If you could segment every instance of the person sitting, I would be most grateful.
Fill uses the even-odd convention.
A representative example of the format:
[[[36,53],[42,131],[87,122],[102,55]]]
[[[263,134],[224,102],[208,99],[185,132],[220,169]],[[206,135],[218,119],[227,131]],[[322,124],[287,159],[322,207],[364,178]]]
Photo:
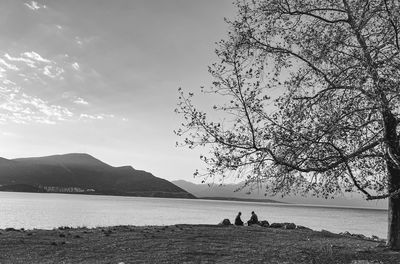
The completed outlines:
[[[254,224],[259,224],[257,215],[256,215],[254,211],[251,212],[251,217],[249,221],[247,222],[248,224],[248,226],[250,226]]]
[[[243,222],[241,219],[241,212],[239,212],[235,219],[235,225],[238,226],[243,226],[244,223]]]

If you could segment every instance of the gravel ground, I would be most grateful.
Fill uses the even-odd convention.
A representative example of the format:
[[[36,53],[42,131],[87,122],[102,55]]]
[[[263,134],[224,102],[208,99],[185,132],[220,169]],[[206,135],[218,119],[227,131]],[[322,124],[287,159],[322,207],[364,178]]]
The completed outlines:
[[[121,226],[89,229],[85,228],[61,228],[54,230],[0,230],[0,263],[113,263],[117,264],[140,263],[308,263],[316,264],[331,263],[350,263],[354,264],[373,263],[400,263],[400,253],[387,250],[382,243],[363,239],[343,236],[326,232],[320,232],[309,230],[290,230],[259,227],[246,227],[203,225],[176,225],[172,226]]]

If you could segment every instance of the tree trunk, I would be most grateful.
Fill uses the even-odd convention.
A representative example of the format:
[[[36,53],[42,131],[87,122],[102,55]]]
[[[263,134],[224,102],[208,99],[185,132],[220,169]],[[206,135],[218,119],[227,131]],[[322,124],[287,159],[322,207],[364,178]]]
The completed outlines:
[[[387,246],[394,250],[400,250],[400,198],[398,195],[393,197],[389,197],[388,206],[388,227]],[[389,187],[389,191],[396,191],[400,186],[400,171],[396,169],[392,168],[389,171],[389,180],[390,178]]]
[[[384,126],[384,133],[385,143],[387,148],[386,159],[386,163],[388,175],[388,189],[389,193],[395,192],[400,189],[400,169],[398,165],[400,158],[400,152],[399,139],[397,133],[397,121],[393,114],[389,111],[383,112]],[[388,227],[387,246],[391,249],[396,250],[400,250],[400,195],[396,195],[389,198],[388,205]]]

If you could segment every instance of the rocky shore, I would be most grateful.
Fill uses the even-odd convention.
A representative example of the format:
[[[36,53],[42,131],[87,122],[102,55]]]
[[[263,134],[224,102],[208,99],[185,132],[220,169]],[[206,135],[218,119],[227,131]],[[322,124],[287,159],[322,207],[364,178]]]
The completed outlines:
[[[258,224],[254,224],[251,226],[255,227],[276,228],[289,230],[298,229],[303,230],[307,229],[308,230],[312,230],[310,228],[292,223],[285,222],[283,223],[272,223],[270,224],[267,220],[263,220],[258,222]],[[351,233],[347,231],[339,233],[339,235],[340,235],[348,237],[357,238],[385,243],[387,241],[384,239],[380,238],[377,236],[373,235],[370,237],[368,237],[362,234]],[[224,226],[228,226],[233,225],[230,221],[229,219],[223,219],[219,224],[219,225]],[[325,230],[320,230],[322,231],[320,232],[333,234],[332,232]]]
[[[18,230],[11,228],[0,230],[0,263],[113,263],[117,264],[138,263],[287,263],[349,263],[353,264],[368,263],[400,263],[400,253],[388,250],[382,241],[345,234],[334,234],[327,231],[314,231],[307,228],[296,227],[291,230],[292,225],[286,227],[263,227],[259,225],[250,226],[216,225],[174,225],[170,226],[121,226],[98,228],[73,228],[63,227],[52,230]]]

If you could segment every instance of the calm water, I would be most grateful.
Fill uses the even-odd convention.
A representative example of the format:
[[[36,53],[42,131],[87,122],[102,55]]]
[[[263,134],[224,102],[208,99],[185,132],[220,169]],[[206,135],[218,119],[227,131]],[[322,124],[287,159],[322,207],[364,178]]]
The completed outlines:
[[[320,207],[308,206],[223,201],[131,197],[105,196],[75,195],[65,194],[47,194],[0,192],[0,228],[9,227],[31,229],[35,228],[50,229],[61,226],[85,226],[89,227],[119,225],[160,225],[183,224],[216,224],[226,217],[233,221],[238,211],[242,211],[242,221],[250,217],[250,212],[254,210],[258,215],[260,220],[266,220],[270,222],[292,222],[318,230],[325,229],[336,233],[346,231],[353,233],[360,233],[368,236],[375,235],[385,239],[387,230],[387,211],[382,210]]]

